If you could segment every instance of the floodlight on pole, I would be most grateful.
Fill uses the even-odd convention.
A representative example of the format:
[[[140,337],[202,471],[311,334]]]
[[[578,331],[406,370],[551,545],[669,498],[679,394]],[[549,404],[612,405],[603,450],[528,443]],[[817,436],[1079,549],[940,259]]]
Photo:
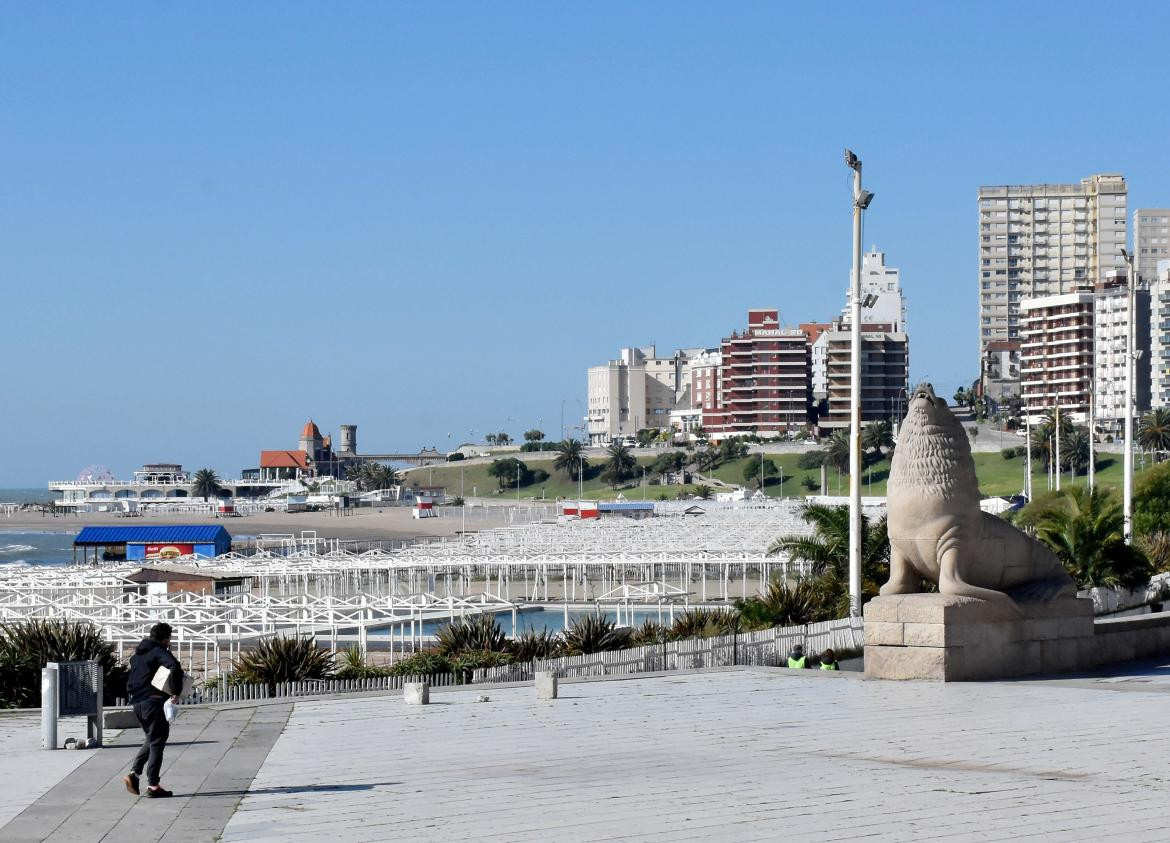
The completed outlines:
[[[862,305],[861,284],[862,213],[872,202],[874,194],[862,189],[862,161],[851,151],[846,149],[845,162],[853,172],[852,206],[853,210],[853,246],[850,297],[851,345],[850,447],[849,560],[849,588],[850,616],[861,616],[861,540],[862,524],[861,501],[862,460],[861,437],[861,314]]]

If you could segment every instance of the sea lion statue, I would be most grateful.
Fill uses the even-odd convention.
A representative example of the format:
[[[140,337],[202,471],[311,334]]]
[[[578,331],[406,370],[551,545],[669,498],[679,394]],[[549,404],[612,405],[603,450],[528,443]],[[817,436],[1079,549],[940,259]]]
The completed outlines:
[[[978,598],[1018,609],[1017,603],[1047,602],[1065,594],[1075,596],[1075,585],[1058,558],[1044,545],[997,516],[982,511],[975,469],[967,434],[944,400],[935,395],[932,385],[924,382],[914,389],[907,414],[898,434],[888,484],[888,530],[891,548],[889,582],[880,588],[882,596],[920,592],[922,579],[938,584],[940,594]]]

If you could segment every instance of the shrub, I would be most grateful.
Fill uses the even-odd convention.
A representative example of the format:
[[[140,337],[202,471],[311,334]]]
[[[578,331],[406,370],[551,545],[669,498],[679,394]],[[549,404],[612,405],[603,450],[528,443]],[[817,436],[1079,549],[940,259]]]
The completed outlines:
[[[1161,531],[1170,531],[1170,462],[1163,462],[1135,475],[1133,500],[1134,508],[1133,520],[1134,532],[1140,535],[1147,535]]]
[[[451,660],[451,668],[459,677],[459,682],[466,683],[471,682],[473,670],[485,668],[505,666],[513,663],[514,658],[510,653],[482,651],[465,653]]]
[[[550,476],[549,472],[541,468],[532,469],[532,483],[542,483],[548,480]]]
[[[456,451],[448,454],[447,459],[448,462],[453,462],[465,460],[465,456],[461,451]]]
[[[509,644],[509,649],[516,661],[527,662],[537,659],[553,658],[561,655],[562,645],[560,639],[557,635],[550,633],[546,627],[539,633],[529,630],[511,640]]]
[[[386,667],[377,667],[369,664],[361,650],[356,646],[352,646],[343,651],[342,656],[343,665],[337,671],[335,675],[337,679],[362,679],[383,677],[391,675],[390,669]]]
[[[117,697],[126,697],[126,667],[118,662],[114,644],[105,641],[98,629],[89,623],[58,620],[30,620],[0,625],[0,707],[40,707],[41,670],[47,662],[97,660],[103,671],[103,696],[105,704],[113,704]]]
[[[819,481],[810,475],[803,475],[800,481],[801,486],[809,491],[815,491],[819,489],[820,485]]]
[[[394,663],[389,669],[392,676],[429,676],[452,673],[453,669],[452,659],[432,651],[421,651]]]
[[[803,453],[798,457],[797,464],[799,468],[804,470],[819,469],[825,460],[826,453],[822,450],[812,450]]]
[[[288,637],[277,636],[270,638],[261,638],[253,650],[242,654],[233,664],[234,679],[239,683],[252,684],[266,684],[270,696],[275,696],[275,687],[278,683],[330,679],[334,673],[334,658],[332,654],[319,648],[314,636],[302,636]]]
[[[566,655],[582,655],[621,649],[629,645],[632,632],[627,628],[618,628],[613,620],[598,613],[584,615],[577,618],[570,627],[562,632],[562,640]]]
[[[444,656],[454,656],[472,652],[504,652],[508,650],[508,639],[493,615],[484,614],[449,623],[439,628],[436,637],[437,641],[436,652]]]

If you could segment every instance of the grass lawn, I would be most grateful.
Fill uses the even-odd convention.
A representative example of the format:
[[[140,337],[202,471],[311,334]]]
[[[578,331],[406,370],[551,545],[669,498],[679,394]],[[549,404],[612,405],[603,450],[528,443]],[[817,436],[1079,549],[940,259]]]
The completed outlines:
[[[461,462],[455,462],[440,466],[416,468],[407,473],[408,479],[426,485],[443,485],[450,496],[460,495],[461,483],[466,496],[491,497],[515,500],[516,491],[513,487],[500,492],[497,479],[488,475],[489,462],[464,466],[461,479]],[[549,452],[535,452],[515,455],[533,470],[542,469],[550,474],[547,480],[520,487],[521,500],[542,499],[554,500],[559,497],[574,499],[578,496],[578,483],[569,479],[567,473],[553,470],[554,453]],[[644,494],[641,487],[614,490],[611,486],[600,479],[601,466],[595,462],[588,467],[582,486],[582,493],[585,499],[611,500],[623,493],[628,500],[641,500]],[[645,488],[645,499],[657,500],[662,493],[673,499],[681,489],[689,494],[695,490],[695,485],[666,487],[650,485]],[[654,462],[654,457],[637,457],[638,465],[647,467]],[[641,482],[640,472],[636,482]]]
[[[986,495],[1011,495],[1022,491],[1024,483],[1024,458],[1004,459],[999,452],[973,454],[982,492]],[[518,455],[532,469],[542,468],[551,475],[546,481],[531,484],[520,489],[522,500],[560,497],[577,498],[579,485],[569,479],[566,473],[552,470],[553,453],[537,453]],[[819,485],[820,469],[803,470],[796,465],[800,454],[770,454],[765,457],[784,469],[783,493],[787,497],[813,494],[801,485],[801,477],[808,476]],[[515,488],[498,493],[498,482],[487,474],[490,463],[465,465],[463,482],[466,496],[515,498]],[[460,463],[456,462],[441,466],[417,468],[408,473],[409,479],[428,485],[443,485],[451,497],[460,494]],[[630,500],[643,499],[642,487],[615,490],[599,478],[600,465],[593,465],[588,470],[583,485],[583,494],[586,499],[611,500],[620,493]],[[885,496],[889,471],[889,459],[885,458],[867,465],[863,475],[862,495]],[[1122,462],[1119,454],[1104,454],[1097,457],[1097,483],[1104,487],[1120,488],[1122,479]],[[744,484],[743,471],[747,462],[760,459],[757,455],[724,464],[708,472],[709,476],[734,484]],[[645,499],[656,500],[664,494],[673,499],[681,489],[691,493],[696,487],[692,486],[648,486],[645,490]],[[829,495],[848,495],[848,475],[829,470]],[[1034,475],[1033,486],[1037,492],[1047,488],[1047,476],[1039,469]],[[780,496],[781,484],[774,480],[765,487],[765,493],[773,497]],[[650,466],[654,457],[638,457],[639,466]],[[1078,484],[1086,483],[1085,475],[1078,475],[1072,482]],[[1068,486],[1070,479],[1066,471],[1061,486]]]

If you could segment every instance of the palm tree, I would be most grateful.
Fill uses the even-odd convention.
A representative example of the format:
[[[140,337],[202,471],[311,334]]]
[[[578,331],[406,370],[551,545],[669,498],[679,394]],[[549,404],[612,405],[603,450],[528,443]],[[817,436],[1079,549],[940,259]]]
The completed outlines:
[[[833,433],[829,439],[825,450],[824,465],[843,471],[848,471],[850,463],[850,444],[848,431],[838,430]]]
[[[616,485],[631,476],[636,468],[637,462],[629,447],[624,444],[616,443],[610,445],[606,450],[607,459],[604,471],[612,485]]]
[[[894,442],[890,423],[884,420],[872,421],[864,427],[862,438],[864,448],[874,450],[878,458],[883,457],[883,447],[894,448]]]
[[[1144,450],[1153,451],[1157,460],[1160,452],[1170,451],[1170,408],[1157,408],[1145,414],[1139,421],[1137,438],[1139,446]]]
[[[400,474],[392,467],[377,463],[368,462],[362,464],[355,474],[350,474],[350,479],[356,478],[359,490],[370,491],[389,488],[401,484]]]
[[[787,554],[795,561],[808,563],[810,575],[817,576],[829,573],[842,582],[848,581],[849,555],[849,507],[806,503],[801,508],[801,517],[814,528],[811,535],[798,534],[778,537],[768,548],[768,555]],[[890,550],[885,516],[871,524],[867,516],[862,516],[862,565],[863,589],[869,593],[876,593],[877,586],[888,578]]]
[[[1132,587],[1148,581],[1152,570],[1149,562],[1139,550],[1124,543],[1122,505],[1112,491],[1099,486],[1091,490],[1082,485],[1040,497],[1021,511],[1018,520],[1022,525],[1033,527],[1038,538],[1051,548],[1080,587]]]
[[[568,473],[570,480],[577,481],[579,474],[587,470],[588,462],[584,455],[584,447],[581,441],[571,438],[563,441],[557,446],[557,455],[554,462],[554,470],[563,470]]]
[[[1049,467],[1051,461],[1055,459],[1055,432],[1056,428],[1054,414],[1051,410],[1045,415],[1040,423],[1032,427],[1032,449],[1033,455],[1038,457],[1045,468]],[[1060,416],[1061,462],[1065,463],[1064,449],[1074,432],[1074,426],[1066,413]]]
[[[195,473],[192,484],[195,495],[203,497],[204,501],[208,501],[210,497],[218,495],[222,490],[217,473],[213,469],[207,468],[202,468]]]
[[[694,494],[697,499],[706,500],[710,499],[712,492],[711,486],[706,485],[699,485],[695,487]]]
[[[368,491],[365,485],[366,474],[365,471],[365,464],[356,463],[348,466],[346,470],[346,478],[354,483],[357,492]]]

